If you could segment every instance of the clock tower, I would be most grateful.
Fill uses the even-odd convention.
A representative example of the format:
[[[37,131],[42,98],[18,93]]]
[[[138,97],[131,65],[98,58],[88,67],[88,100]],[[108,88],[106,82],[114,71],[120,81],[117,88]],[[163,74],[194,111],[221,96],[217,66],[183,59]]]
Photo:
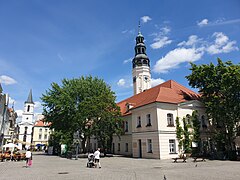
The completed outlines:
[[[139,22],[138,34],[136,38],[135,52],[135,56],[132,61],[132,73],[133,79],[134,95],[142,92],[147,89],[151,88],[151,80],[150,65],[150,61],[146,53],[146,47],[144,43],[144,38],[140,31],[140,24]]]

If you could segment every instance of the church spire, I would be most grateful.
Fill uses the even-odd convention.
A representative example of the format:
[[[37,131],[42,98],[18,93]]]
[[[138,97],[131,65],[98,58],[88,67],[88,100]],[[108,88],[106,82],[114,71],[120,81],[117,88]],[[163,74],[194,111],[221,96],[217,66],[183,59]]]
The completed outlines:
[[[25,103],[29,103],[34,104],[32,96],[32,89],[30,89],[30,90],[27,101],[25,101]]]

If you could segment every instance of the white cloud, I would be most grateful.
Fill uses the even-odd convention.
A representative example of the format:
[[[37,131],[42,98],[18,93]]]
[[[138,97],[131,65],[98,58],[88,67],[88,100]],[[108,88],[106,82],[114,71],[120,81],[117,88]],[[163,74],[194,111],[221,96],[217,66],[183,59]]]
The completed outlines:
[[[151,78],[151,86],[153,87],[158,85],[164,82],[166,81],[160,78],[156,78],[158,79]]]
[[[129,58],[129,59],[124,60],[123,64],[125,64],[131,62],[133,58]]]
[[[10,97],[9,98],[9,104],[10,106],[14,104],[15,102],[15,100]]]
[[[64,60],[60,53],[57,54],[57,55],[60,60],[60,61],[64,62]]]
[[[120,33],[124,34],[128,34],[126,33],[130,34],[134,34],[135,32],[135,30],[133,29],[129,30],[128,29],[124,30]]]
[[[154,41],[151,45],[150,44],[151,48],[155,49],[159,49],[167,45],[172,43],[172,40],[167,37],[167,34],[172,30],[168,27],[167,26],[160,28],[160,31],[156,33],[154,33],[151,35],[156,37],[152,40]]]
[[[207,25],[208,25],[208,19],[203,19],[202,21],[197,23],[197,25],[201,27]]]
[[[9,85],[17,83],[17,81],[10,77],[5,75],[1,75],[3,76],[0,76],[0,83],[7,85]]]
[[[178,44],[178,46],[194,46],[198,43],[201,42],[202,39],[199,39],[198,36],[194,35],[190,35],[192,36],[189,36],[188,41],[184,41]]]
[[[157,73],[165,73],[169,71],[170,69],[177,68],[179,64],[186,62],[193,62],[198,60],[203,56],[204,52],[202,48],[187,48],[181,47],[183,48],[177,48],[167,53],[165,57],[163,57],[157,61],[157,62],[154,66],[153,71]]]
[[[199,27],[208,26],[213,26],[224,25],[231,24],[240,23],[240,19],[225,20],[224,18],[220,18],[222,19],[218,19],[214,21],[208,21],[208,19],[204,19],[200,22],[197,23]]]
[[[213,36],[215,39],[214,43],[213,43],[207,47],[206,51],[210,54],[211,54],[228,53],[235,50],[239,50],[239,49],[236,45],[235,47],[236,41],[229,41],[229,39],[224,33],[220,32],[215,32],[213,35]]]
[[[37,101],[35,102],[34,103],[34,108],[41,108],[42,107],[41,102]]]
[[[125,86],[126,82],[125,79],[120,79],[117,84],[119,86]]]
[[[14,111],[16,112],[18,117],[17,118],[17,122],[21,122],[22,118],[23,110],[18,110]]]
[[[169,44],[171,44],[172,40],[168,39],[169,38],[165,36],[163,37],[157,37],[153,40],[156,41],[150,45],[152,47],[150,48],[157,49],[161,48]]]
[[[188,40],[187,41],[183,41],[177,45],[181,47],[179,47],[175,49],[170,51],[163,57],[157,61],[153,68],[153,71],[157,73],[166,73],[171,69],[178,68],[178,67],[181,63],[188,62],[193,62],[199,60],[204,54],[206,52],[210,54],[228,53],[235,50],[239,50],[239,49],[236,45],[236,41],[230,41],[229,39],[224,33],[220,32],[216,32],[211,36],[215,38],[213,42],[208,42],[203,39],[199,38],[197,37],[199,36],[193,35],[189,36]]]
[[[18,117],[22,117],[23,111],[24,110],[16,110],[16,112],[18,116]]]
[[[163,34],[167,34],[171,31],[170,27],[164,26],[166,27],[161,28],[161,30]]]
[[[144,16],[142,17],[141,18],[142,22],[145,23],[151,20],[153,20],[148,16]]]

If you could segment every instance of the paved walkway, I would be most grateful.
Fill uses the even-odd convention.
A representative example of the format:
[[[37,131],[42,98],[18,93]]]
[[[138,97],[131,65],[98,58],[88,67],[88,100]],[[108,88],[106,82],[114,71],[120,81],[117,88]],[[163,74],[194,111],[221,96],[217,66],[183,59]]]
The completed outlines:
[[[120,157],[101,158],[102,169],[94,168],[91,169],[86,167],[87,159],[83,158],[76,160],[71,160],[54,156],[50,156],[43,154],[33,154],[33,163],[32,167],[28,168],[25,167],[25,162],[0,162],[0,180],[67,180],[75,180],[79,179],[84,180],[157,180],[164,180],[164,174],[167,180],[236,180],[240,179],[240,162],[224,161],[213,161],[199,162],[195,163],[189,160],[187,163],[174,163],[170,160],[137,159]]]

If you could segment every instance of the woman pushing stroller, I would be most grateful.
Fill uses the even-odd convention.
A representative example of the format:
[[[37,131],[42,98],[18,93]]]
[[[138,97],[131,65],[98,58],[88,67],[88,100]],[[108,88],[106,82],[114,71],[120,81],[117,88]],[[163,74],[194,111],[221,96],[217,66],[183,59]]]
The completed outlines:
[[[88,155],[88,159],[87,166],[88,167],[92,168],[90,167],[95,167],[96,169],[97,165],[100,169],[101,168],[100,159],[100,148],[98,148],[93,154],[92,150]]]

